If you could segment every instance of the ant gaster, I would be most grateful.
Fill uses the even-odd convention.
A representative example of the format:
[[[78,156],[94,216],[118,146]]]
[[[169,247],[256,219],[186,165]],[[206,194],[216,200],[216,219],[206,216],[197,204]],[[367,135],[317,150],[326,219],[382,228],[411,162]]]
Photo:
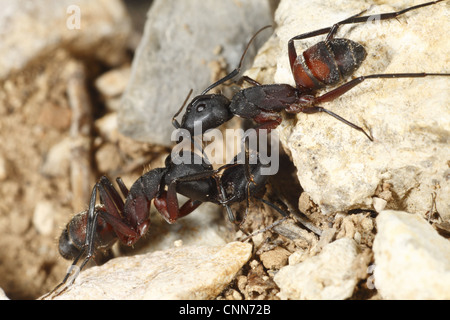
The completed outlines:
[[[221,94],[206,94],[209,90],[236,76],[240,71],[242,59],[238,67],[225,77],[210,86],[190,102],[180,124],[175,119],[181,111],[184,104],[173,119],[173,126],[185,129],[193,136],[196,121],[200,121],[202,125],[202,133],[209,129],[215,128],[224,123],[235,116],[253,120],[259,124],[258,129],[272,130],[280,124],[282,119],[279,113],[283,110],[288,113],[310,113],[324,112],[363,133],[372,141],[372,137],[363,129],[338,115],[320,106],[321,103],[333,101],[357,85],[367,79],[386,78],[409,78],[431,76],[449,76],[449,73],[409,73],[375,74],[358,77],[322,95],[317,96],[317,90],[328,86],[337,84],[357,70],[366,57],[366,52],[363,46],[351,40],[334,38],[340,25],[367,22],[374,18],[385,20],[394,18],[409,11],[434,4],[443,1],[439,0],[414,6],[395,12],[366,16],[361,16],[362,12],[328,27],[299,35],[290,39],[288,43],[288,51],[290,64],[296,87],[285,84],[268,84],[262,85],[246,76],[242,78],[255,86],[238,91],[230,100]],[[325,41],[320,42],[306,50],[299,56],[296,51],[294,41],[322,35],[327,34]]]
[[[166,158],[165,167],[152,169],[143,175],[128,189],[120,178],[116,178],[122,197],[108,178],[104,176],[95,184],[90,198],[89,209],[74,216],[63,231],[59,241],[59,251],[64,258],[73,260],[72,265],[61,283],[44,298],[53,293],[59,294],[68,287],[56,291],[65,284],[75,271],[72,281],[95,254],[99,250],[107,250],[118,240],[124,244],[130,246],[137,242],[147,231],[150,224],[150,207],[152,199],[157,210],[168,223],[172,223],[192,212],[204,202],[212,202],[226,207],[230,222],[238,223],[229,205],[247,200],[251,197],[255,198],[269,205],[287,218],[288,214],[273,204],[259,197],[264,192],[266,183],[269,176],[261,174],[261,169],[268,166],[260,162],[258,153],[251,153],[246,147],[244,164],[237,155],[232,162],[215,169],[201,157],[193,152],[189,152],[188,162],[181,152],[180,159],[186,162],[175,163],[170,155]],[[181,194],[189,198],[180,208],[176,193]],[[100,197],[100,204],[96,206],[97,192]],[[83,256],[83,261],[77,271],[77,264]]]

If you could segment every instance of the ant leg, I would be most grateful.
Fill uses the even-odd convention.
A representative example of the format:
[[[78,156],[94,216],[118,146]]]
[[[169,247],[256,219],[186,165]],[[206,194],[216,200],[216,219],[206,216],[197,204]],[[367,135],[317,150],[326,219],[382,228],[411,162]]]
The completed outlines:
[[[262,198],[255,197],[255,199],[259,200],[260,201],[274,209],[278,212],[284,217],[276,221],[270,225],[262,229],[256,231],[248,235],[239,241],[244,241],[256,235],[264,232],[269,230],[283,222],[287,220],[290,216],[290,215],[274,204]]]
[[[80,272],[83,268],[93,255],[94,251],[94,242],[95,234],[97,223],[98,215],[98,211],[95,210],[96,195],[99,187],[99,182],[94,187],[92,193],[89,206],[87,222],[86,229],[86,234],[84,247],[87,248],[87,254],[83,262],[80,267]]]
[[[277,113],[273,112],[265,111],[261,110],[261,112],[255,117],[253,119],[256,123],[260,124],[259,126],[255,128],[258,132],[261,130],[265,130],[269,131],[266,133],[268,133],[273,129],[274,129],[280,125],[282,121],[282,119]]]
[[[339,24],[351,24],[355,23],[368,22],[374,19],[379,20],[386,20],[398,17],[398,16],[410,11],[414,10],[431,5],[432,5],[440,2],[444,0],[436,0],[438,1],[433,1],[413,6],[394,12],[373,15],[360,17],[357,16],[351,17],[345,20],[340,22]]]
[[[77,267],[77,264],[79,260],[83,255],[85,250],[85,248],[83,248],[80,253],[75,259],[68,269],[68,270],[63,280],[53,289],[48,293],[39,298],[39,300],[43,300],[50,296],[51,295],[57,296],[63,293],[68,287],[70,285],[75,281],[79,274],[81,270],[81,268]],[[73,272],[73,276],[69,283],[66,285],[66,284]],[[59,291],[57,290],[64,286],[65,284],[66,286]],[[75,268],[75,273],[74,271]]]
[[[245,213],[239,225],[240,228],[245,221],[247,217],[249,208],[250,206],[250,200],[249,202],[250,196],[250,185],[252,182],[255,186],[256,184],[255,180],[254,182],[254,177],[250,171],[249,146],[249,142],[248,137],[246,137],[244,142],[245,142],[245,171],[245,175],[247,182],[247,188],[246,186],[247,191],[246,208]]]
[[[245,76],[241,77],[237,83],[237,84],[241,85],[244,81],[255,86],[259,86],[262,84],[253,79],[249,77],[244,75]]]
[[[157,209],[167,222],[171,224],[175,222],[179,218],[185,216],[195,210],[202,202],[199,201],[189,200],[180,208],[177,196],[176,187],[178,182],[190,182],[208,178],[216,176],[218,171],[222,170],[226,166],[230,166],[228,164],[216,170],[208,170],[204,172],[189,175],[175,179],[168,185],[168,191],[161,191],[160,195],[154,199],[154,204]]]
[[[338,29],[342,24],[352,23],[354,22],[347,22],[351,19],[358,17],[362,14],[368,10],[364,10],[359,13],[352,16],[335,24],[331,27],[324,28],[309,32],[301,34],[291,38],[288,42],[288,51],[291,69],[297,57],[298,56],[294,45],[294,41],[305,39],[328,33],[326,40],[327,41],[333,38]],[[374,17],[378,17],[378,15],[369,16],[365,17],[367,19]]]
[[[337,28],[336,24],[331,27],[324,28],[313,31],[296,36],[290,39],[288,43],[288,47],[289,57],[291,69],[297,57],[297,55],[294,44],[294,41],[309,38],[328,33],[327,39],[328,41],[328,37],[332,38],[337,29],[338,26],[346,24],[360,23],[375,20],[385,20],[394,18],[409,11],[417,9],[423,7],[435,4],[444,0],[439,0],[435,1],[429,2],[406,8],[402,10],[394,12],[388,13],[378,14],[360,17],[359,15],[365,11],[337,23]]]
[[[137,217],[124,217],[124,202],[117,191],[113,186],[109,179],[103,176],[97,184],[96,186],[100,196],[100,201],[106,209],[98,212],[105,221],[107,223],[113,228],[115,233],[121,242],[130,246],[130,242],[134,243],[135,239],[140,236],[138,232],[130,226],[129,220],[133,221]],[[91,232],[95,232],[97,223],[95,226]],[[92,242],[92,254],[93,252],[93,240]],[[88,227],[89,225],[89,215],[88,217]]]
[[[379,79],[384,78],[388,79],[399,78],[414,78],[430,76],[450,76],[450,73],[393,73],[391,74],[374,74],[365,76],[361,76],[354,79],[340,86],[325,94],[314,99],[313,101],[314,105],[316,103],[329,102],[334,100],[365,80],[368,79]]]
[[[430,76],[450,76],[450,74],[444,73],[395,73],[393,74],[376,74],[358,77],[348,82],[321,96],[314,98],[311,104],[316,104],[320,103],[333,101],[362,82],[367,79],[379,79],[384,78],[384,79],[407,78],[414,78]],[[348,125],[357,130],[362,132],[372,141],[374,140],[360,127],[354,124],[334,113],[324,108],[316,106],[301,108],[301,112],[308,113],[325,112]]]
[[[303,108],[301,112],[309,114],[311,114],[319,112],[324,112],[332,116],[342,122],[359,131],[366,135],[369,140],[373,142],[373,139],[365,130],[349,121],[334,113],[329,110],[319,106],[310,106],[312,107]]]
[[[76,279],[81,271],[90,259],[92,257],[93,249],[93,245],[96,227],[98,212],[95,208],[97,189],[97,183],[92,190],[92,192],[88,212],[88,216],[87,220],[85,242],[78,255],[73,261],[61,283],[57,285],[54,289],[42,297],[40,299],[44,299],[52,294],[59,295],[65,291]],[[88,253],[86,257],[82,263],[79,268],[77,265],[79,261],[84,255],[86,251],[86,248],[88,248]],[[58,292],[56,291],[64,285],[67,285]],[[67,283],[69,279],[73,273],[73,276],[69,283]]]
[[[348,18],[333,25],[327,36],[325,41],[328,41],[332,39],[336,33],[339,27],[343,24],[350,19],[352,19],[360,16],[368,10],[366,9],[359,13],[352,16]]]
[[[111,182],[106,176],[102,176],[98,184],[99,186],[99,191],[101,203],[103,203],[107,209],[106,211],[110,213],[115,212],[115,216],[119,218],[122,217],[120,213],[124,211],[124,202],[117,191],[114,187]],[[122,187],[126,188],[122,181]]]
[[[340,26],[344,24],[348,24],[361,22],[365,22],[373,19],[380,20],[385,20],[394,18],[409,11],[413,10],[440,2],[441,0],[430,2],[406,8],[402,10],[395,12],[360,17],[360,15],[367,11],[366,9],[359,13],[333,25],[330,31],[327,36],[325,41],[331,40],[334,36]]]
[[[199,207],[203,203],[200,201],[190,199],[184,203],[180,209],[179,205],[178,200],[175,193],[174,197],[169,197],[173,190],[163,191],[160,196],[154,199],[154,204],[157,210],[166,221],[170,224],[174,223],[177,220],[189,214]]]
[[[237,221],[235,216],[231,209],[231,208],[228,204],[228,202],[234,198],[234,196],[230,199],[226,199],[226,193],[224,188],[220,183],[220,179],[218,178],[216,178],[217,184],[217,186],[219,190],[219,194],[220,194],[222,199],[221,204],[226,208],[229,221],[234,224],[237,224]]]

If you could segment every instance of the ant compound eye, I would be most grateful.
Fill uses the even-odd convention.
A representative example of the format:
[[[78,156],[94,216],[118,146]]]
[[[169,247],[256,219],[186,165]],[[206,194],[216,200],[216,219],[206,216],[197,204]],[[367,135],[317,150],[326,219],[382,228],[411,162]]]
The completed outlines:
[[[197,106],[196,109],[197,112],[202,112],[205,108],[206,107],[205,104],[201,104]]]

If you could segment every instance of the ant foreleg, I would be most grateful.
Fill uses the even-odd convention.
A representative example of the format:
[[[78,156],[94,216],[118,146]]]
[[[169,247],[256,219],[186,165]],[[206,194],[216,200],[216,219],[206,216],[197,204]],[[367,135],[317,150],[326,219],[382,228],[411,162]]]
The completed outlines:
[[[146,228],[141,226],[141,229],[132,227],[135,223],[137,228],[141,224],[146,224],[146,218],[137,215],[131,214],[125,210],[124,202],[117,191],[109,180],[104,175],[96,185],[100,196],[100,201],[104,206],[104,210],[98,212],[103,220],[110,225],[121,242],[127,245],[131,245],[133,243],[141,236],[140,232],[145,232]],[[118,178],[119,182],[119,187],[122,183],[121,190],[125,188],[124,193],[127,189],[120,178]],[[93,248],[94,244],[93,242],[89,245]],[[93,254],[93,249],[88,251],[88,255],[92,251]],[[95,227],[91,232],[95,232]],[[88,221],[88,227],[90,222]]]
[[[386,20],[398,17],[400,15],[412,10],[431,5],[439,2],[444,0],[439,0],[437,1],[433,1],[410,7],[404,9],[399,11],[388,13],[365,16],[361,17],[359,16],[368,10],[365,10],[355,15],[333,25],[330,31],[327,36],[326,41],[331,40],[337,31],[340,26],[344,24],[348,24],[364,22],[368,22],[372,20],[372,19],[377,20]]]
[[[352,16],[344,20],[333,25],[327,36],[325,41],[328,41],[332,39],[336,33],[339,27],[343,24],[344,24],[349,20],[360,16],[368,10],[366,9],[359,13]]]
[[[241,85],[244,81],[252,85],[256,86],[260,86],[262,84],[253,79],[247,76],[242,76],[237,83],[237,84]]]
[[[126,198],[128,195],[129,191],[128,189],[121,178],[119,177],[115,179],[117,180],[116,181],[121,191],[122,195]]]
[[[227,199],[226,193],[223,187],[219,176],[218,175],[219,172],[235,166],[238,164],[236,163],[230,163],[226,164],[215,170],[208,171],[201,173],[195,174],[181,178],[177,182],[197,181],[201,179],[212,178],[215,180],[218,194],[219,195],[218,199],[220,204],[226,208],[228,217],[231,223],[236,223],[236,219],[231,209],[227,203],[232,200],[234,196],[229,199]]]
[[[199,207],[203,202],[195,200],[190,199],[184,203],[180,209],[175,190],[169,188],[169,191],[162,191],[158,198],[154,198],[154,204],[157,210],[166,221],[170,224],[176,222],[176,220],[189,214]]]
[[[99,186],[98,188],[100,196],[101,203],[105,205],[107,212],[112,213],[117,217],[119,217],[122,215],[120,213],[124,211],[124,204],[123,200],[108,178],[104,176],[102,176],[98,184]],[[125,187],[122,180],[122,184],[121,188]]]
[[[340,25],[345,24],[349,24],[365,22],[369,22],[373,19],[374,20],[386,20],[395,18],[407,12],[424,7],[435,4],[444,0],[437,0],[409,7],[395,12],[385,13],[359,17],[359,14],[346,19],[346,20],[342,21],[339,23]]]
[[[245,149],[245,169],[244,171],[247,182],[246,190],[247,192],[246,204],[246,208],[245,213],[239,224],[240,228],[245,221],[247,217],[250,204],[250,185],[252,182],[255,186],[256,184],[255,180],[254,182],[254,177],[250,171],[250,169],[249,140],[247,136],[244,141]]]
[[[95,205],[96,201],[97,187],[98,184],[96,184],[93,189],[91,195],[88,213],[86,228],[85,240],[84,244],[79,253],[73,261],[61,283],[57,285],[54,289],[42,297],[40,299],[44,299],[53,294],[56,296],[64,292],[76,279],[81,271],[93,255],[93,245],[95,234],[98,212]],[[86,249],[88,249],[88,253],[79,268],[77,265],[80,259],[85,255]],[[58,291],[62,286],[66,286],[59,291]],[[73,275],[69,283],[68,281],[71,276]]]
[[[261,110],[259,114],[253,118],[254,121],[260,125],[254,129],[258,132],[261,130],[267,130],[267,133],[276,128],[281,124],[282,120],[282,118],[276,112],[272,112],[264,110]]]

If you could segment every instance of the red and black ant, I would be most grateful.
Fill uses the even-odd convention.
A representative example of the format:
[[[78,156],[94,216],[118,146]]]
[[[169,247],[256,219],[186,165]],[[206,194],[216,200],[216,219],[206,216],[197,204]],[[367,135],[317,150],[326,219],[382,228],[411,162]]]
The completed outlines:
[[[227,210],[229,220],[233,223],[239,224],[229,205],[247,200],[247,205],[250,198],[255,198],[270,206],[277,211],[286,219],[289,215],[280,208],[261,197],[264,193],[266,184],[269,176],[262,174],[262,168],[269,166],[260,162],[258,153],[251,153],[246,147],[244,164],[237,155],[231,162],[215,170],[203,157],[189,151],[188,157],[183,156],[183,151],[178,155],[180,159],[175,163],[170,154],[165,161],[165,167],[152,169],[143,175],[128,189],[120,178],[116,179],[122,197],[108,178],[104,176],[95,185],[92,191],[88,210],[75,215],[62,232],[59,241],[59,252],[66,259],[73,260],[72,265],[61,283],[44,298],[54,293],[58,295],[67,287],[57,290],[67,283],[73,273],[72,283],[78,274],[94,256],[96,252],[108,250],[118,240],[129,247],[134,244],[147,232],[150,222],[150,207],[152,200],[157,210],[168,223],[173,223],[192,212],[204,202],[210,202],[224,206]],[[189,198],[180,208],[178,201],[177,194],[181,194]],[[96,206],[97,192],[100,197],[100,204]],[[84,258],[78,269],[77,264],[83,256]]]
[[[288,43],[288,50],[291,69],[296,83],[296,87],[286,84],[261,84],[247,77],[242,78],[255,86],[241,90],[234,95],[231,100],[220,94],[206,94],[209,90],[236,76],[240,71],[242,60],[238,67],[225,77],[210,86],[199,95],[194,98],[188,106],[180,125],[175,118],[181,111],[182,107],[174,117],[173,122],[175,127],[188,130],[193,135],[196,121],[202,124],[201,132],[217,127],[235,116],[253,120],[259,124],[258,129],[272,130],[280,124],[282,119],[279,113],[284,110],[288,113],[310,113],[324,112],[363,133],[372,141],[374,140],[365,130],[336,114],[320,106],[321,103],[333,101],[367,79],[375,79],[410,78],[432,76],[449,76],[449,73],[406,73],[374,74],[358,77],[322,95],[317,96],[318,89],[337,84],[354,73],[359,68],[366,56],[366,52],[362,45],[348,39],[334,38],[339,26],[370,21],[374,19],[383,20],[392,19],[409,11],[435,4],[443,0],[439,0],[414,6],[395,12],[366,16],[361,16],[362,12],[339,22],[330,27],[325,28],[302,34],[291,38]],[[294,45],[295,41],[317,36],[327,34],[325,41],[320,42],[298,55]]]

